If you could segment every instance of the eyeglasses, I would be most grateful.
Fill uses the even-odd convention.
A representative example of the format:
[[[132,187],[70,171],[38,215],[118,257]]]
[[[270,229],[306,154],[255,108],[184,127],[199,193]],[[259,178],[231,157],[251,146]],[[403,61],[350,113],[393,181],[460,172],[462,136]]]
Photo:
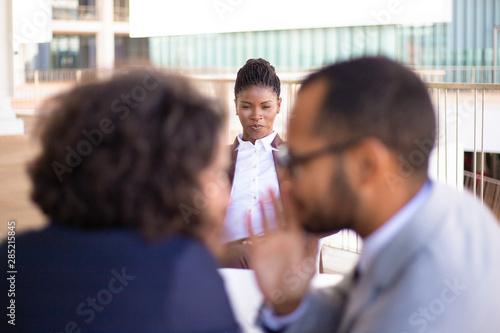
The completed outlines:
[[[289,146],[286,143],[282,144],[278,147],[279,151],[277,153],[277,162],[280,167],[286,168],[291,172],[297,165],[305,163],[322,156],[328,154],[334,154],[339,153],[353,146],[358,143],[364,138],[359,137],[358,138],[352,139],[345,142],[331,145],[315,151],[311,152],[307,154],[297,156],[290,152]]]

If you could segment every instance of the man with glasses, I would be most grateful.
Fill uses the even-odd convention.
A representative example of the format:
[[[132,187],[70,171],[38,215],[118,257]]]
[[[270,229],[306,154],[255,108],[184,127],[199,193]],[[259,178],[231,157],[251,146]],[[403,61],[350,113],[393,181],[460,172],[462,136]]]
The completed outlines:
[[[251,254],[257,279],[266,301],[259,314],[259,322],[268,332],[368,332],[372,333],[433,332],[497,332],[500,325],[500,228],[495,218],[473,198],[430,180],[428,176],[429,156],[435,141],[436,128],[434,111],[425,85],[409,70],[387,58],[362,58],[329,66],[309,76],[302,84],[289,124],[287,146],[280,148],[280,162],[287,179],[282,185],[282,205],[270,194],[274,203],[277,228],[270,231],[264,218],[265,236],[257,238],[251,232],[251,220],[249,226],[252,243]],[[364,247],[356,270],[335,287],[321,290],[309,290],[309,283],[314,271],[313,259],[317,252],[317,237],[345,228],[354,229],[364,240]]]

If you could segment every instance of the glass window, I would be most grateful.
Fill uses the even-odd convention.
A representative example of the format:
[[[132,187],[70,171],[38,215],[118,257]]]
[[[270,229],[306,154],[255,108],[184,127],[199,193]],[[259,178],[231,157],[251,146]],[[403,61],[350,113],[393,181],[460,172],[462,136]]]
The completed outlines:
[[[115,66],[130,63],[132,61],[136,63],[139,61],[145,63],[149,62],[149,38],[131,38],[125,35],[115,35]]]
[[[54,35],[53,40],[50,44],[51,68],[96,68],[96,58],[95,35]]]
[[[114,0],[114,20],[117,21],[129,21],[129,0]]]
[[[53,19],[60,20],[97,20],[96,1],[94,0],[59,0],[53,2],[52,9],[53,15]]]

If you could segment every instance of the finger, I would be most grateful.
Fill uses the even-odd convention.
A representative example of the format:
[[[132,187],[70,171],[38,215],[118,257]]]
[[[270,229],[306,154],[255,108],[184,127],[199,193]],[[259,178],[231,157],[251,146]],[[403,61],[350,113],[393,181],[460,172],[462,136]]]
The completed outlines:
[[[248,213],[246,215],[246,223],[249,236],[249,238],[251,241],[255,239],[256,236],[255,235],[253,232],[251,217],[251,215],[252,214]]]
[[[269,189],[269,195],[271,199],[273,205],[275,216],[276,224],[278,229],[283,229],[285,224],[285,220],[283,219],[283,215],[282,211],[279,206],[278,200],[274,194],[273,190]]]
[[[264,234],[264,235],[268,235],[269,234],[269,230],[268,221],[265,212],[263,201],[260,200],[259,203],[262,219],[262,223]]]

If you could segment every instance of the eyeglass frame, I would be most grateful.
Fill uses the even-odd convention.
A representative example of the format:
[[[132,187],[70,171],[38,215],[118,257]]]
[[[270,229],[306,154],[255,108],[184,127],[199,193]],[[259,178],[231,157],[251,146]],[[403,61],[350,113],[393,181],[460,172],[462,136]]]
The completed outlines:
[[[288,144],[284,143],[278,146],[277,159],[277,165],[290,171],[298,165],[303,164],[327,154],[335,154],[340,153],[353,146],[357,144],[365,138],[363,137],[359,137],[340,143],[333,144],[322,148],[302,155],[296,156],[290,153],[290,150]]]

